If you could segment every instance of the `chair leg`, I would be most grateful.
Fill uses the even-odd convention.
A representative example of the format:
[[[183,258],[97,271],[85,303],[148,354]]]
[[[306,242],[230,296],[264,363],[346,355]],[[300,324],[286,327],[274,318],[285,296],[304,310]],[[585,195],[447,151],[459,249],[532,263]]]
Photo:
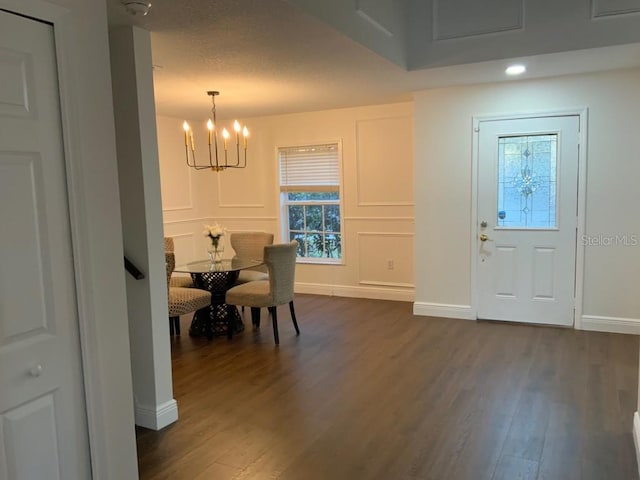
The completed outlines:
[[[293,301],[289,301],[289,305],[291,316],[292,321],[297,335],[301,334],[300,333],[295,314],[294,305]]]
[[[271,313],[274,336],[275,344],[279,346],[279,338],[277,322],[277,307],[273,306],[275,307],[269,307],[269,312]]]
[[[175,335],[180,336],[181,333],[180,328],[180,318],[179,316],[173,318],[174,322],[174,327]]]
[[[169,317],[169,324],[170,332],[170,336],[174,336],[175,332],[174,327],[174,317]]]
[[[251,311],[252,323],[255,329],[260,327],[260,308],[255,307],[251,307]]]

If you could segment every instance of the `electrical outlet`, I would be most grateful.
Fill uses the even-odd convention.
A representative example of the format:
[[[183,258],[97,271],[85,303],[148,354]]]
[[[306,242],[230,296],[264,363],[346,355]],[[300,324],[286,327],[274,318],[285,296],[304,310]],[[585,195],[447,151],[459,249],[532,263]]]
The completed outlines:
[[[387,262],[387,269],[389,270],[393,270],[394,268],[394,260],[392,259],[388,259]]]

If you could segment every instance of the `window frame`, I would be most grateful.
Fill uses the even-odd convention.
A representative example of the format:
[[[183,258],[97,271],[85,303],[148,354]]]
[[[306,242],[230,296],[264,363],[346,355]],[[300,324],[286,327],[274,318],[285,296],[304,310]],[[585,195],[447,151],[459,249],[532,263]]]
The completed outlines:
[[[340,218],[340,231],[331,233],[339,233],[341,241],[340,258],[316,257],[301,257],[296,255],[296,263],[322,265],[346,265],[345,240],[343,182],[343,171],[342,140],[336,140],[324,141],[299,142],[275,146],[276,166],[276,184],[279,208],[279,215],[278,219],[281,237],[281,242],[290,242],[289,215],[289,206],[294,205],[306,206],[323,205],[338,205]],[[339,177],[339,185],[333,186],[309,185],[282,186],[280,182],[280,150],[291,148],[311,148],[315,146],[335,144],[337,148],[338,171]],[[288,192],[315,192],[337,191],[339,200],[316,200],[290,201],[288,197]],[[324,214],[322,235],[326,235],[324,228]]]

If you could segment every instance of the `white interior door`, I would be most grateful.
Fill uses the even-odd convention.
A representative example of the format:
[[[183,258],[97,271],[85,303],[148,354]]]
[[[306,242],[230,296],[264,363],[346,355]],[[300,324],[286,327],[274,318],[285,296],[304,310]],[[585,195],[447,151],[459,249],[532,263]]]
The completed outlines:
[[[478,293],[478,318],[486,319],[559,325],[573,325],[577,215],[577,198],[579,143],[579,115],[548,117],[480,122],[478,138],[478,212],[477,267],[476,289]]]
[[[91,477],[75,291],[69,218],[53,31],[51,25],[0,11],[0,236],[0,479],[27,480],[87,479]]]

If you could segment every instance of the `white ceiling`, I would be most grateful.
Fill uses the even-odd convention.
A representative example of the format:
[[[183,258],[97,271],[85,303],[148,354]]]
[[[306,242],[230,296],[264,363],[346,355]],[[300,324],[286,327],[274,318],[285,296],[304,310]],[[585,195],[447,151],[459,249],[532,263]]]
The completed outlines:
[[[247,117],[308,111],[409,100],[412,91],[442,86],[507,80],[503,70],[512,59],[436,68],[408,72],[347,37],[331,27],[282,0],[155,0],[148,17],[128,16],[118,0],[107,0],[111,28],[126,24],[135,24],[151,32],[157,114],[174,117],[195,119],[207,117],[210,103],[206,90],[218,90],[222,93],[216,100],[219,118]],[[543,55],[518,59],[527,63],[528,71],[524,78],[541,77],[636,66],[640,64],[640,44],[627,45]]]

